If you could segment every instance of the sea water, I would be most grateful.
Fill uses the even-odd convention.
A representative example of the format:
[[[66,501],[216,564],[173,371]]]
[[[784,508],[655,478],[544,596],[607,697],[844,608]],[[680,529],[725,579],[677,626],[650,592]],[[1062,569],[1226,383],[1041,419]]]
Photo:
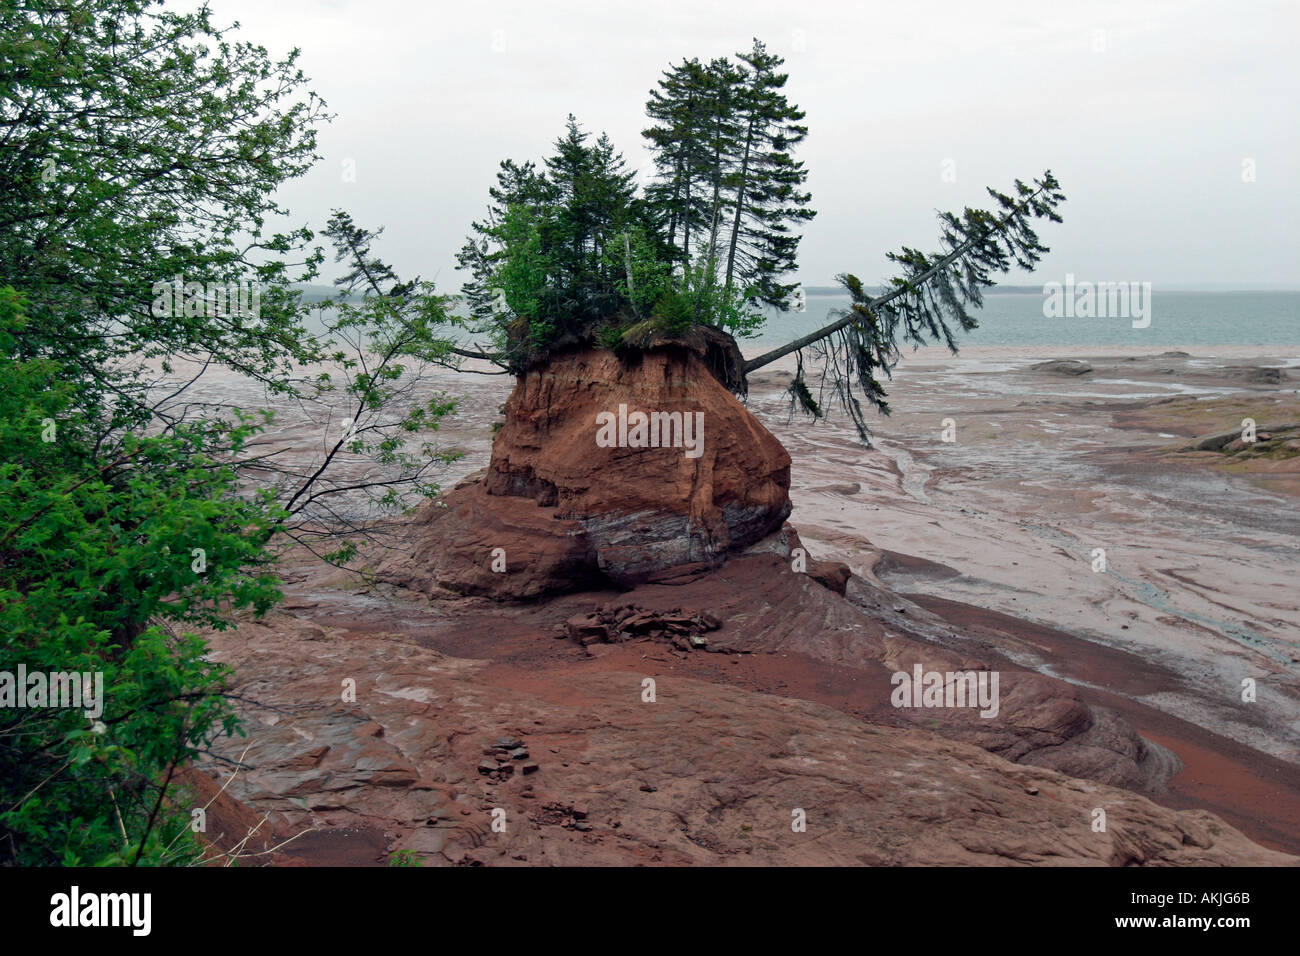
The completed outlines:
[[[1157,287],[1152,291],[1149,326],[1137,329],[1129,316],[1105,318],[1047,317],[1044,310],[1045,296],[1026,292],[985,294],[983,308],[970,312],[980,325],[975,331],[955,335],[959,346],[1129,346],[1300,345],[1300,291],[1162,291]],[[833,321],[832,313],[850,306],[848,295],[811,294],[806,297],[804,312],[768,310],[768,320],[758,337],[740,342],[746,354],[793,340]]]

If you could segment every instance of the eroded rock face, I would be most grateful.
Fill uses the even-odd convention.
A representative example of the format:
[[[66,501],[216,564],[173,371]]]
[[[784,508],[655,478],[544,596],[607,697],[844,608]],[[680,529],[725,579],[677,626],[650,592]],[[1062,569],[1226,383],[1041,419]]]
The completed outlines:
[[[425,508],[418,519],[420,541],[414,555],[383,568],[384,576],[406,586],[517,599],[581,587],[602,580],[628,586],[669,573],[706,570],[779,528],[789,513],[790,458],[784,448],[712,374],[702,357],[686,347],[668,344],[626,361],[606,350],[585,350],[560,356],[521,377],[506,406],[506,422],[495,442],[490,466],[479,482],[467,482]]]

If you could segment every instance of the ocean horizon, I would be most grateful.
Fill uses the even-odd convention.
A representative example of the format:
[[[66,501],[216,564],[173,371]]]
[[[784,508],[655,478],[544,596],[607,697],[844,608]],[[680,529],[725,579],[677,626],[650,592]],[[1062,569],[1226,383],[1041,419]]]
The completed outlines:
[[[1155,291],[1151,294],[1148,326],[1136,329],[1130,317],[1091,318],[1048,317],[1043,313],[1047,296],[1023,292],[992,292],[985,295],[983,308],[972,311],[980,327],[957,337],[957,346],[1134,346],[1247,346],[1300,345],[1300,291]],[[776,347],[834,321],[834,312],[850,307],[848,294],[808,294],[804,312],[768,310],[768,321],[757,337],[741,340],[741,348]]]

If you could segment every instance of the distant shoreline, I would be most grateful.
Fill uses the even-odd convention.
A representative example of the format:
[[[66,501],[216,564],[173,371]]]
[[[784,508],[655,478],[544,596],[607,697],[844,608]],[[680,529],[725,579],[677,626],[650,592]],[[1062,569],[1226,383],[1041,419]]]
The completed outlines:
[[[1153,282],[1153,288],[1158,292],[1173,293],[1220,294],[1245,293],[1300,293],[1300,287],[1280,286],[1240,287],[1233,285],[1163,285]],[[1043,284],[1037,285],[995,285],[985,291],[985,295],[1011,294],[1044,295]],[[847,294],[844,288],[837,286],[803,286],[804,293],[809,296],[842,296]],[[879,295],[886,291],[882,286],[863,286],[866,291]]]
[[[1035,344],[1029,345],[964,345],[955,356],[944,346],[929,346],[914,350],[903,348],[900,365],[947,363],[959,365],[965,361],[1088,359],[1099,358],[1157,357],[1176,352],[1186,353],[1190,359],[1260,359],[1267,349],[1267,359],[1285,367],[1300,367],[1300,343],[1267,347],[1256,345],[1129,345],[1119,346],[1076,344]],[[795,361],[792,354],[775,362],[766,369],[794,371]],[[763,353],[765,347],[742,341],[742,352],[748,360]]]
[[[1239,286],[1227,284],[1181,285],[1163,285],[1153,284],[1155,291],[1163,293],[1230,294],[1237,293],[1300,293],[1300,286]],[[339,290],[332,286],[317,284],[292,284],[291,288],[302,292],[304,302],[318,303],[335,299]],[[994,285],[985,291],[984,295],[1044,295],[1043,285],[1008,285]],[[837,285],[802,285],[801,289],[806,297],[842,297],[847,295],[846,289]],[[864,286],[865,290],[876,296],[886,291],[884,286]],[[444,292],[459,304],[461,300],[459,292]],[[353,296],[347,301],[360,301],[360,296]]]

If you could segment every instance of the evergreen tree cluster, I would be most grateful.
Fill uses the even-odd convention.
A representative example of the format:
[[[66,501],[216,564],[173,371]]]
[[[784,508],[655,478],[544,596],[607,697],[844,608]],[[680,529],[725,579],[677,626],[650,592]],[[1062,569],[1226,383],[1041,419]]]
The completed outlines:
[[[603,133],[593,144],[572,115],[541,170],[532,162],[505,161],[500,165],[487,218],[472,225],[474,235],[458,253],[458,263],[473,276],[463,290],[474,317],[487,321],[497,336],[497,347],[515,356],[584,336],[598,323],[625,310],[651,305],[664,288],[664,252],[650,223],[646,202],[638,196],[625,160]]]
[[[471,313],[491,335],[504,364],[516,371],[565,344],[598,342],[614,348],[647,342],[654,332],[681,333],[695,326],[708,326],[736,335],[752,334],[762,322],[759,306],[787,308],[794,285],[781,281],[795,268],[799,236],[792,228],[814,216],[802,186],[807,173],[792,151],[807,135],[802,112],[786,101],[781,61],[756,40],[751,52],[702,64],[693,58],[667,70],[646,106],[652,125],[644,131],[656,171],[652,182],[638,186],[623,157],[604,133],[592,143],[573,116],[543,166],[506,160],[500,164],[486,219],[472,223],[472,234],[458,254],[458,265],[470,275],[462,290]]]
[[[778,71],[784,60],[755,39],[752,51],[737,55],[738,64],[724,57],[703,64],[691,58],[666,71],[647,104],[647,114],[656,123],[642,133],[652,145],[657,175],[646,194],[653,207],[664,212],[664,233],[676,263],[687,269],[694,260],[714,268],[725,289],[742,289],[744,301],[785,309],[795,286],[781,279],[795,268],[800,237],[791,227],[814,218],[810,194],[801,190],[807,175],[803,163],[795,160],[792,152],[807,136],[803,112],[788,102],[783,90],[789,75]]]

